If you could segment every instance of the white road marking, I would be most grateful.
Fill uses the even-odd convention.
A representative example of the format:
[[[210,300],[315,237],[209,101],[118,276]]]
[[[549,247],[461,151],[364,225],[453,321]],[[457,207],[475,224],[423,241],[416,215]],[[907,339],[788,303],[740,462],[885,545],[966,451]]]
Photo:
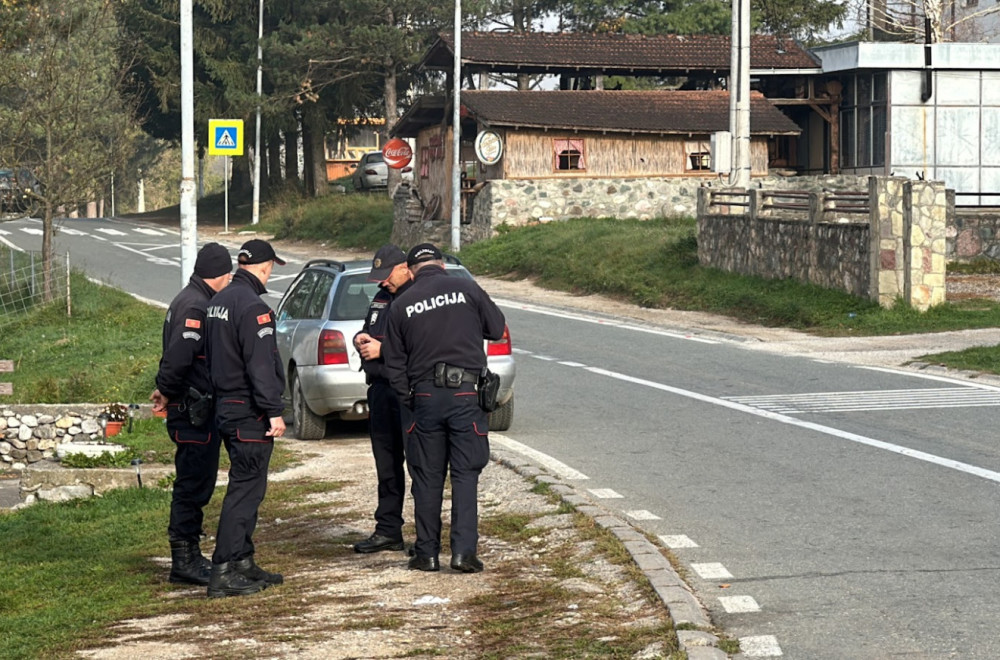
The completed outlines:
[[[636,520],[661,520],[660,517],[647,510],[632,510],[623,512],[629,517]]]
[[[26,252],[23,249],[6,239],[0,237],[0,243],[4,244],[9,248],[14,251],[21,252]]]
[[[847,412],[993,406],[1000,406],[1000,392],[963,387],[946,388],[924,388],[914,389],[807,393],[733,397],[724,397],[728,400],[783,414],[803,414],[829,412]]]
[[[763,635],[761,636],[751,636],[739,638],[740,648],[741,654],[748,657],[778,657],[784,655],[774,635]]]
[[[126,236],[127,234],[118,230],[111,228],[103,227],[99,227],[94,230],[106,234],[110,236]]]
[[[57,234],[64,234],[70,236],[85,236],[89,235],[86,232],[74,229],[63,227],[59,227],[57,226],[55,230]]]
[[[730,579],[734,576],[720,563],[692,563],[691,568],[703,579],[709,580],[724,579]]]
[[[692,539],[685,535],[660,535],[658,538],[665,546],[672,549],[685,548],[695,548],[700,547]]]
[[[760,611],[760,606],[752,596],[723,596],[719,598],[720,603],[727,613],[751,613]]]
[[[490,439],[493,443],[530,458],[556,475],[565,479],[580,480],[587,480],[588,476],[541,452],[500,434],[490,433]]]
[[[644,386],[715,405],[746,413],[789,425],[807,429],[853,442],[884,450],[1000,483],[1000,473],[950,459],[826,426],[802,420],[785,415],[706,395],[595,367],[586,367],[590,372],[623,381]]]
[[[11,235],[10,232],[4,230],[0,230],[0,236],[4,236]]]
[[[634,325],[612,319],[603,318],[549,309],[525,303],[496,298],[492,299],[499,305],[533,313],[601,325],[650,334],[711,344],[721,343],[714,340],[702,338],[676,332],[670,332],[659,329]]]
[[[43,230],[39,228],[35,227],[19,227],[21,231],[30,235],[34,235],[43,236]]]
[[[604,488],[602,489],[588,489],[588,493],[589,492],[598,498],[605,499],[623,498],[623,496],[612,489],[608,488]]]
[[[586,365],[581,363],[569,361],[561,361],[558,363],[564,366],[577,368],[581,367],[585,367]]]
[[[160,237],[166,235],[159,231],[149,228],[141,227],[132,228],[134,231],[140,233],[151,236],[155,236]]]

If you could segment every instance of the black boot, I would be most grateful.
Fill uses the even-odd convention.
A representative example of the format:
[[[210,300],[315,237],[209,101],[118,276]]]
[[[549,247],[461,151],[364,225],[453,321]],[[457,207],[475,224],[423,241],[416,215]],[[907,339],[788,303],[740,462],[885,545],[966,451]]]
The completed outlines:
[[[263,590],[269,586],[266,582],[247,578],[236,569],[234,561],[220,564],[212,564],[211,573],[207,591],[208,597],[213,598],[227,596],[249,595]]]
[[[172,583],[203,585],[208,585],[211,569],[211,562],[201,554],[199,543],[196,541],[170,540],[172,564],[168,580]]]
[[[283,576],[278,573],[273,573],[266,571],[255,564],[253,556],[231,562],[237,571],[245,577],[251,580],[262,581],[270,585],[277,585],[283,583]]]

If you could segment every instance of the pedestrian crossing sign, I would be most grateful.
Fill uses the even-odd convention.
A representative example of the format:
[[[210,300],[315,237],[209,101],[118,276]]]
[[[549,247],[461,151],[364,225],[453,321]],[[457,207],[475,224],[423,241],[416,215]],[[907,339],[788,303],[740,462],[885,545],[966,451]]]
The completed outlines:
[[[243,120],[215,119],[209,119],[209,146],[208,155],[239,156],[244,155]]]

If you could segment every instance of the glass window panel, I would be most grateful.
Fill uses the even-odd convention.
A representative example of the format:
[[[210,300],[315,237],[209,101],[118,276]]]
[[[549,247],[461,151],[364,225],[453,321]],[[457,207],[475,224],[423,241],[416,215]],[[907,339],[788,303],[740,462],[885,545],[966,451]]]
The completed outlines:
[[[877,105],[872,107],[872,166],[883,166],[885,162],[886,115],[886,107],[881,105]]]
[[[871,76],[866,74],[857,76],[857,106],[866,106],[871,104],[872,96],[872,81]]]
[[[873,102],[883,102],[887,100],[887,74],[883,73],[878,73],[873,75],[873,87],[872,98]]]
[[[870,107],[858,107],[858,114],[857,137],[857,149],[856,160],[859,167],[868,166],[872,164],[871,153],[871,135],[872,127]]]
[[[841,122],[840,130],[841,146],[841,166],[844,168],[852,168],[856,166],[855,157],[855,151],[854,147],[856,137],[855,133],[854,110],[845,110],[840,114]]]
[[[313,292],[306,315],[309,319],[318,319],[322,318],[330,289],[333,283],[333,277],[324,273],[319,276],[318,281]]]
[[[295,319],[299,319],[304,318],[307,304],[316,282],[317,274],[315,271],[307,271],[297,283],[293,284],[294,288],[278,315],[278,320]]]

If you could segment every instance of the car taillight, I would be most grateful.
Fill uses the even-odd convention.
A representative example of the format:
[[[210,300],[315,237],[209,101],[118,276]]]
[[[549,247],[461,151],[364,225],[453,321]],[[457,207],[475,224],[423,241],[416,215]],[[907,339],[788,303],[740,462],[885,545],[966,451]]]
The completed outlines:
[[[327,329],[321,332],[318,344],[318,364],[323,365],[348,364],[348,359],[347,346],[344,336],[340,331]]]
[[[377,175],[378,173],[376,170],[372,169],[368,168],[370,169],[366,169],[364,173],[367,175]]]
[[[509,329],[506,325],[501,339],[493,341],[489,341],[487,347],[487,356],[511,355],[512,351],[512,347]]]
[[[408,166],[401,169],[401,172],[404,173],[412,172],[413,168],[410,166]]]

